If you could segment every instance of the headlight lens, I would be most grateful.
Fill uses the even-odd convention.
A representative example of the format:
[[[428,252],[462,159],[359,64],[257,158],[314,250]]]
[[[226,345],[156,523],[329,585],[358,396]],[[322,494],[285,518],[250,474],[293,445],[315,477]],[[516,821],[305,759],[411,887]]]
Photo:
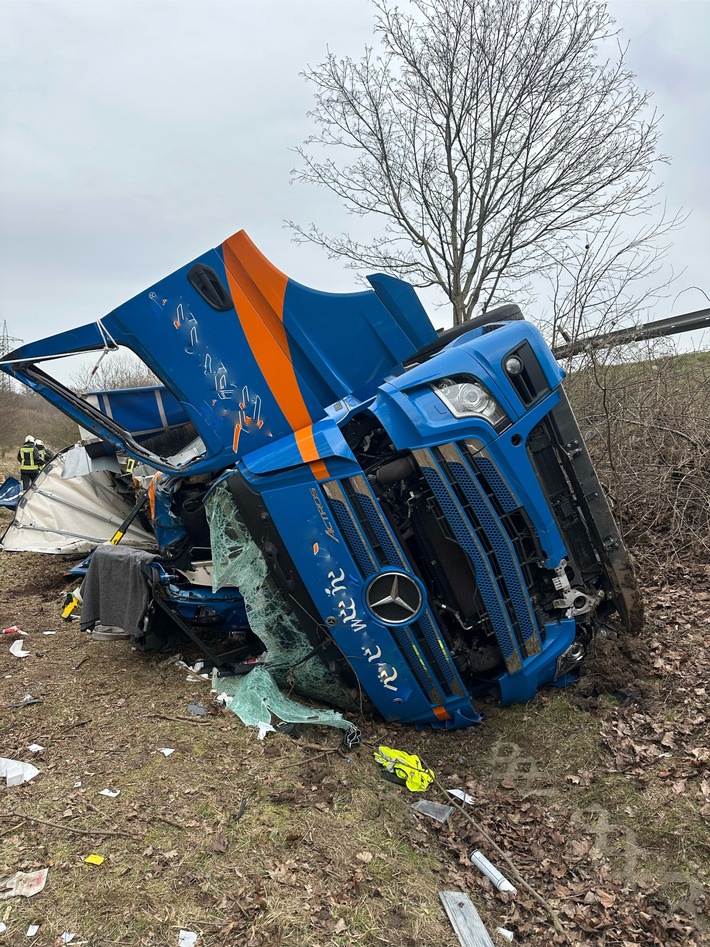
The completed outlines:
[[[455,376],[441,379],[431,385],[432,389],[446,405],[453,415],[460,418],[467,417],[481,417],[497,428],[504,425],[508,420],[507,416],[500,406],[481,383],[473,378],[466,376]]]

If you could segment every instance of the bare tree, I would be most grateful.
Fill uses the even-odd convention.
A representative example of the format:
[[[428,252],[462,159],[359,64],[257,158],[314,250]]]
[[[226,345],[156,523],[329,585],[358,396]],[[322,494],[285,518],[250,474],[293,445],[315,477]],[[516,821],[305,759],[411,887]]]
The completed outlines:
[[[75,371],[71,378],[71,387],[76,391],[82,393],[93,390],[111,390],[163,384],[140,359],[127,349],[115,351],[108,351],[93,365],[85,365]]]
[[[584,0],[411,0],[410,14],[388,4],[388,0],[374,0],[381,56],[368,47],[360,61],[329,56],[303,74],[315,87],[315,133],[297,150],[303,161],[294,179],[323,186],[341,198],[350,212],[363,217],[376,214],[385,224],[375,239],[328,235],[314,225],[290,224],[299,240],[311,240],[354,265],[384,270],[421,286],[439,286],[452,304],[455,325],[469,319],[476,309],[558,262],[571,235],[602,225],[622,207],[627,215],[647,211],[654,199],[653,169],[664,158],[657,153],[657,116],[648,109],[649,95],[638,90],[618,44],[612,59],[599,59],[604,42],[617,34],[604,4]]]

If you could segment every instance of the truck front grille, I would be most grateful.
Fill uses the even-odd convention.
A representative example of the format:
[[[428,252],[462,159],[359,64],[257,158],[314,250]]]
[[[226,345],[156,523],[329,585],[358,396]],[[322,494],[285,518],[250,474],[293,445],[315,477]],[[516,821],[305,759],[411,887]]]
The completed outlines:
[[[330,481],[322,485],[330,509],[365,580],[385,566],[397,566],[409,572],[413,571],[403,550],[364,476],[357,476],[341,481]],[[463,697],[466,693],[447,647],[431,611],[428,607],[418,620],[407,626],[393,626],[390,631],[400,648],[408,665],[432,703],[441,705],[444,697]]]
[[[541,626],[530,598],[531,570],[539,554],[534,535],[519,511],[519,503],[486,450],[469,451],[465,446],[451,443],[432,449],[417,449],[412,454],[435,508],[439,527],[463,550],[475,576],[476,596],[482,607],[479,624],[494,634],[509,673],[519,671],[525,658],[541,653]],[[364,475],[322,484],[326,499],[365,580],[385,566],[395,566],[421,575],[426,571],[409,562],[410,546],[400,541]],[[411,626],[392,628],[392,632],[417,680],[434,701],[442,693],[449,696],[462,694],[461,681],[434,615],[429,609]]]

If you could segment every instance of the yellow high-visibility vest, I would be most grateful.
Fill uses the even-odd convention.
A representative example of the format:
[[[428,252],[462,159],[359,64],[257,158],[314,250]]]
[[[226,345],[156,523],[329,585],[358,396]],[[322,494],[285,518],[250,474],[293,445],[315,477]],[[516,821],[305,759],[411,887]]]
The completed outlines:
[[[39,466],[35,458],[35,447],[23,447],[20,448],[21,461],[20,466],[21,471],[35,471],[39,470]]]

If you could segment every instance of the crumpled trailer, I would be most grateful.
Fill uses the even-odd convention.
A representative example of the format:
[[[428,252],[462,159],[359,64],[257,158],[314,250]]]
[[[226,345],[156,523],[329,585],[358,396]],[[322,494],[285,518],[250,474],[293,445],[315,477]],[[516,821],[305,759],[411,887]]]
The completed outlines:
[[[355,705],[360,688],[386,719],[451,729],[480,721],[476,696],[492,690],[505,702],[529,700],[541,685],[569,683],[599,623],[616,612],[628,630],[639,630],[643,612],[633,570],[562,387],[563,373],[541,336],[514,305],[503,306],[457,328],[436,333],[412,287],[387,275],[371,275],[367,291],[334,295],[310,290],[280,273],[241,231],[94,323],[24,346],[5,356],[4,369],[123,453],[163,473],[152,485],[151,517],[162,553],[150,576],[162,615],[177,589],[188,602],[207,561],[212,590],[243,594],[254,647],[268,650],[270,666],[299,690],[344,706]],[[39,363],[70,353],[115,350],[125,346],[147,363],[184,416],[182,441],[168,451],[147,439],[141,442],[97,404],[89,404],[53,378]]]

